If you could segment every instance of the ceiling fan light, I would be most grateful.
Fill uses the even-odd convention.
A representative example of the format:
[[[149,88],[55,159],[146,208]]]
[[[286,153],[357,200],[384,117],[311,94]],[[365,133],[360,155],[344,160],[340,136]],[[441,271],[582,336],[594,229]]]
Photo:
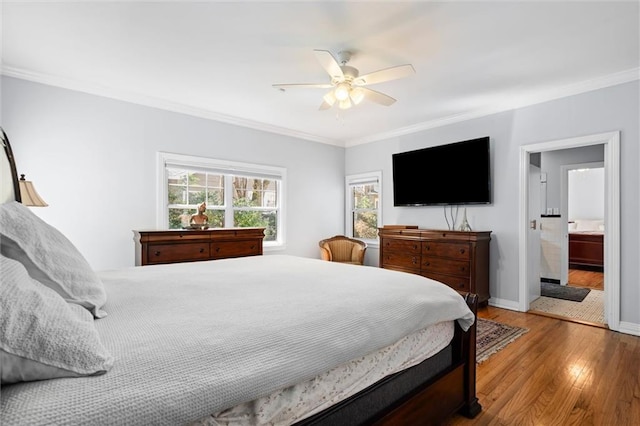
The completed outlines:
[[[350,86],[346,83],[342,83],[338,84],[335,90],[335,98],[339,101],[343,102],[349,98],[350,90]]]
[[[351,101],[356,105],[360,104],[364,98],[365,96],[364,92],[363,91],[358,89],[359,88],[355,88],[351,90],[350,95]]]
[[[351,101],[348,96],[346,99],[342,100],[339,101],[338,105],[339,109],[346,110],[344,109],[349,109],[352,105]]]
[[[336,97],[335,96],[334,91],[330,91],[323,96],[323,100],[328,104],[331,106],[333,106],[336,101]]]

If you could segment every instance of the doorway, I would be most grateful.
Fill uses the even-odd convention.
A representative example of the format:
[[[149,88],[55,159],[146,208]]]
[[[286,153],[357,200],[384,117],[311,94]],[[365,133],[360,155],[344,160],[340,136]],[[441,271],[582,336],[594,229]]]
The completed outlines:
[[[620,213],[619,198],[619,132],[607,133],[547,142],[522,146],[520,154],[520,194],[519,235],[520,244],[519,267],[519,310],[525,312],[529,310],[533,294],[532,287],[539,286],[539,269],[540,265],[531,260],[532,246],[530,240],[535,237],[535,230],[530,227],[532,219],[529,195],[531,154],[573,148],[583,147],[600,144],[604,145],[605,193],[605,215],[604,226],[607,231],[604,237],[604,317],[610,329],[615,330],[619,329],[620,295],[620,282],[619,243],[620,239],[619,220]]]

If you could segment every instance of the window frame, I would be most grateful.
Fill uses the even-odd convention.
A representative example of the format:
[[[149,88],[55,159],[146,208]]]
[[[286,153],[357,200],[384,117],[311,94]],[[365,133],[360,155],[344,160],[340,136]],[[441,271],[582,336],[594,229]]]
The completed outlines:
[[[213,173],[223,174],[225,182],[225,228],[232,228],[233,216],[236,209],[231,202],[226,201],[232,194],[231,186],[226,185],[231,179],[231,175],[258,178],[267,178],[277,180],[277,194],[276,207],[267,210],[277,210],[277,239],[273,241],[265,241],[263,245],[265,251],[286,248],[285,216],[286,168],[275,166],[233,161],[181,154],[162,152],[157,152],[156,180],[157,184],[157,195],[156,225],[158,229],[166,229],[169,220],[168,209],[168,183],[167,168],[178,168],[183,167],[190,170],[200,170]],[[261,210],[261,208],[247,210]]]
[[[357,185],[377,183],[378,187],[377,225],[378,228],[382,226],[382,203],[383,199],[382,188],[382,171],[373,171],[371,172],[355,174],[345,176],[345,235],[351,238],[355,238],[366,242],[369,247],[379,247],[379,238],[373,239],[365,239],[354,237],[353,223],[352,216],[355,211],[352,194],[352,187]]]

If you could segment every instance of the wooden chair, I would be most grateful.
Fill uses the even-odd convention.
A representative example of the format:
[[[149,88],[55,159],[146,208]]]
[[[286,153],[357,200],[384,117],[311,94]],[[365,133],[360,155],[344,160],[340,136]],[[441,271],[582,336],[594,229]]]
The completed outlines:
[[[319,244],[322,260],[359,265],[364,265],[364,257],[367,246],[367,244],[359,240],[349,238],[341,235],[338,235],[331,238],[320,241]]]

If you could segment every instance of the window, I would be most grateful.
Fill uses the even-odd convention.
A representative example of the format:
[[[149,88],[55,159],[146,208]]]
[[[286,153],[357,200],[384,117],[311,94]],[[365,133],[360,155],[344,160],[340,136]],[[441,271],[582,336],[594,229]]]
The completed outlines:
[[[159,228],[179,229],[188,224],[192,214],[196,213],[198,205],[205,201],[209,227],[265,227],[264,247],[284,245],[283,214],[285,169],[277,167],[235,162],[160,152],[158,156],[159,198],[158,224]]]
[[[378,239],[378,229],[381,225],[381,171],[362,174],[346,176],[346,231],[348,236],[366,241],[369,244],[377,245]]]

